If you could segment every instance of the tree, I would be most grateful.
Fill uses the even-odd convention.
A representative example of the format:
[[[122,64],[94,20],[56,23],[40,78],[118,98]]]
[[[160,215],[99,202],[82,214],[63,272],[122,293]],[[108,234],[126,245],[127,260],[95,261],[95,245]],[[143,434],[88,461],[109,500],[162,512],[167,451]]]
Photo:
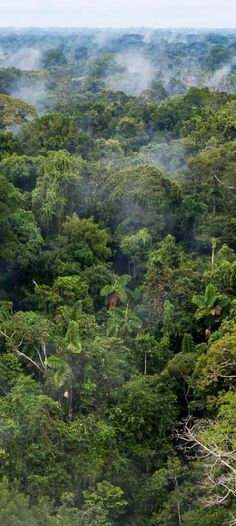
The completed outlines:
[[[24,205],[24,197],[20,191],[14,187],[12,183],[8,182],[6,178],[0,175],[0,226],[1,244],[0,255],[2,260],[8,261],[14,258],[14,251],[16,238],[10,224],[11,219],[13,214],[20,206]]]
[[[4,337],[7,350],[14,353],[34,370],[39,371],[42,373],[47,369],[48,361],[48,349],[53,346],[53,336],[55,333],[55,327],[49,320],[33,312],[19,312],[8,316],[1,324],[0,334]]]
[[[16,125],[21,125],[36,116],[36,110],[30,105],[20,100],[14,98],[7,95],[1,94],[0,97],[0,129],[3,129],[9,126]]]
[[[11,480],[18,479],[20,488],[32,495],[60,495],[68,486],[71,482],[73,459],[72,447],[73,441],[67,433],[66,425],[61,418],[62,412],[59,403],[42,393],[40,385],[29,377],[21,376],[12,390],[8,395],[0,400],[0,416],[2,424],[0,435],[0,445],[7,460],[3,471]],[[71,473],[68,472],[68,460],[63,462],[63,451],[68,439],[71,444]]]
[[[65,219],[67,214],[72,211],[73,195],[76,189],[79,173],[76,173],[73,168],[70,156],[67,152],[63,151],[57,152],[50,152],[44,160],[42,170],[37,182],[36,186],[32,193],[32,202],[34,211],[39,223],[47,232],[51,229],[57,231],[59,227]]]
[[[199,458],[203,467],[205,474],[204,482],[205,494],[203,498],[203,503],[209,507],[225,505],[229,508],[236,495],[235,488],[235,482],[236,470],[235,465],[236,461],[235,454],[235,430],[231,420],[234,413],[235,403],[235,393],[228,393],[220,397],[220,407],[218,415],[218,420],[209,422],[201,421],[193,423],[186,421],[183,432],[178,433],[183,449],[186,455],[192,458]]]
[[[145,260],[151,247],[151,236],[146,228],[138,230],[137,233],[122,237],[120,244],[121,251],[126,255],[127,255],[130,261],[133,265],[133,272],[134,276],[142,270],[144,265]]]
[[[126,149],[136,150],[148,141],[148,137],[144,129],[144,123],[136,121],[136,119],[132,117],[123,117],[119,122],[116,128],[116,135],[119,139],[122,146]]]
[[[196,371],[198,378],[198,384],[201,389],[206,389],[213,388],[214,391],[218,383],[230,387],[232,386],[235,378],[235,368],[236,364],[235,357],[235,348],[236,328],[234,322],[228,327],[223,325],[221,329],[221,334],[218,334],[218,338],[216,337],[215,341],[210,341],[210,344],[206,354],[201,355],[198,360],[196,366]]]
[[[114,204],[116,213],[115,220],[115,227],[119,236],[132,235],[136,235],[138,231],[142,232],[139,236],[144,235],[146,228],[151,236],[153,243],[159,241],[165,230],[166,225],[164,220],[165,214],[168,214],[169,228],[171,229],[173,214],[178,207],[181,201],[181,194],[179,186],[165,178],[158,169],[150,166],[138,166],[120,171],[118,178],[116,171],[109,182],[109,186],[112,191],[112,201]]]
[[[56,67],[66,66],[67,62],[66,56],[65,55],[62,49],[58,48],[50,48],[45,50],[43,54],[41,59],[41,63],[43,68],[48,69]]]
[[[185,523],[184,519],[186,511],[191,509],[198,496],[198,492],[196,488],[197,478],[196,474],[192,474],[187,466],[184,466],[177,457],[169,458],[165,466],[155,471],[152,475],[146,482],[144,490],[144,495],[146,492],[149,508],[150,524],[169,526],[173,524],[180,526]],[[142,513],[141,508],[139,513]]]
[[[36,183],[36,179],[39,175],[41,170],[41,165],[40,158],[36,158],[25,155],[20,155],[15,153],[10,155],[4,155],[0,163],[0,168],[1,172],[6,178],[6,179],[17,187],[24,191],[32,191]]]
[[[154,316],[156,321],[160,321],[163,316],[163,312],[165,301],[165,293],[166,289],[170,284],[173,279],[174,268],[179,264],[180,258],[180,250],[175,241],[174,236],[169,235],[159,244],[158,248],[154,249],[149,255],[148,266],[147,264],[148,269],[146,277],[146,289],[145,293],[146,301],[148,301],[151,308],[150,311],[151,316]],[[169,307],[167,303],[165,307]],[[169,304],[170,310],[172,309]]]
[[[111,251],[108,245],[110,238],[109,234],[105,229],[100,227],[94,222],[93,218],[84,219],[75,214],[71,215],[73,216],[67,218],[63,224],[61,234],[59,234],[56,240],[56,254],[59,255],[59,262],[56,261],[55,267],[61,269],[60,273],[64,274],[66,269],[69,273],[73,274],[82,268],[83,270],[107,262],[111,254]]]
[[[78,127],[74,118],[68,114],[56,112],[54,113],[47,113],[37,118],[28,126],[23,128],[20,137],[21,143],[24,144],[24,151],[31,155],[40,154],[44,154],[50,150],[66,150],[72,153],[80,152],[80,147],[83,143],[85,138],[83,133]]]
[[[194,343],[192,335],[187,333],[184,333],[181,346],[181,351],[184,353],[189,353],[193,351],[194,349]]]
[[[128,342],[129,338],[136,334],[140,332],[142,328],[142,322],[134,312],[130,309],[128,303],[126,308],[117,307],[117,308],[111,306],[110,310],[108,311],[108,315],[107,330],[109,335],[117,336],[123,338],[126,343]],[[112,303],[112,305],[114,301],[114,297]]]
[[[127,286],[131,279],[130,275],[123,275],[119,276],[114,274],[114,281],[110,285],[106,285],[101,291],[101,296],[106,297],[108,304],[111,309],[115,309],[119,302],[123,304],[128,304],[128,291]]]
[[[160,448],[165,448],[168,441],[168,432],[172,427],[176,417],[175,397],[168,387],[164,386],[157,375],[145,375],[133,377],[122,387],[117,396],[117,403],[111,412],[111,420],[114,425],[120,441],[132,457],[137,458],[146,465],[150,456],[151,451],[153,452]]]
[[[163,336],[160,341],[157,341],[154,336],[150,332],[145,334],[137,334],[135,341],[135,345],[138,356],[141,360],[140,367],[141,371],[145,374],[153,374],[161,372],[172,356],[172,352],[170,348],[170,342],[168,336]]]
[[[210,49],[208,54],[206,58],[206,66],[210,69],[214,71],[222,66],[226,63],[229,62],[232,57],[232,56],[229,50],[225,47],[221,45],[215,45],[210,48]]]
[[[23,271],[30,270],[37,266],[39,255],[44,243],[39,229],[32,211],[29,211],[20,209],[12,214],[9,220],[9,224],[12,234],[16,238],[12,242],[12,249],[14,252],[14,260],[10,262],[10,267],[16,268],[17,267]]]
[[[168,93],[163,85],[162,80],[162,78],[160,81],[160,77],[159,72],[153,79],[151,85],[151,90],[154,96],[155,100],[156,103],[159,104],[168,97]]]
[[[206,336],[210,336],[212,324],[221,316],[222,310],[228,302],[227,297],[219,293],[214,285],[210,283],[206,288],[204,295],[195,295],[192,299],[193,303],[197,305],[198,309],[196,311],[195,316],[198,321],[205,318],[208,326],[206,330]]]
[[[95,491],[84,491],[85,505],[85,509],[94,506],[98,506],[105,510],[110,520],[117,519],[125,510],[127,503],[125,500],[123,490],[120,488],[115,486],[108,481],[104,481],[97,484]]]
[[[17,137],[10,131],[4,130],[0,130],[0,157],[2,157],[2,155],[9,154],[20,151],[20,143],[18,137]]]

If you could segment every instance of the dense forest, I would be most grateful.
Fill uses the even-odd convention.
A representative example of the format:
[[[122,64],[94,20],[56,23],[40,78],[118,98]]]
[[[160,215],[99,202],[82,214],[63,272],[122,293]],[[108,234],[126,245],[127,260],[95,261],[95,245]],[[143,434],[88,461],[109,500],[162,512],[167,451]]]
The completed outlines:
[[[0,526],[232,526],[236,524],[236,91],[236,31],[156,30],[1,30],[0,35],[0,473]]]

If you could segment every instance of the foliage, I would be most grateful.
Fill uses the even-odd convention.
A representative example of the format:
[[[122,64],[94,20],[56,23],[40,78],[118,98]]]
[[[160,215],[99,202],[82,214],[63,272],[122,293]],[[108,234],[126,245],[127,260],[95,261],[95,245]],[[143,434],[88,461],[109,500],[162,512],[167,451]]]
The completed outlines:
[[[235,35],[233,31],[192,32],[168,30],[102,33],[97,30],[16,31],[0,31],[0,236],[0,525],[5,526],[216,526],[236,525],[235,465],[236,291],[236,187],[235,183],[236,111]],[[8,67],[17,56],[24,59],[24,69]],[[30,59],[40,51],[41,58],[33,65],[38,71],[29,71]],[[27,102],[33,101],[37,110]]]
[[[30,105],[20,100],[11,97],[7,95],[1,94],[0,97],[0,128],[5,128],[12,125],[20,125],[36,115],[35,109]]]

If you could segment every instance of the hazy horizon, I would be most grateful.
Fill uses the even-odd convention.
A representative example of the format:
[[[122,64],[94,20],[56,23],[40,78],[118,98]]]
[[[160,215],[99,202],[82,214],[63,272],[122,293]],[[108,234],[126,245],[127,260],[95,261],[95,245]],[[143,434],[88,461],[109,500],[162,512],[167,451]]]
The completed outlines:
[[[126,30],[136,30],[134,31],[150,30],[154,31],[159,30],[175,30],[186,31],[190,30],[203,31],[211,30],[220,31],[229,31],[236,30],[236,26],[198,26],[176,26],[172,25],[168,26],[147,26],[143,25],[137,26],[95,26],[97,25],[89,26],[84,25],[78,26],[65,26],[61,25],[54,26],[48,25],[40,25],[36,26],[32,25],[19,26],[15,25],[0,25],[0,30],[50,30],[79,30],[83,29],[96,30],[109,30],[113,31]]]
[[[1,7],[1,28],[87,28],[116,29],[130,28],[163,29],[235,29],[236,7],[234,0],[192,0],[181,0],[177,3],[173,0],[131,0],[128,6],[126,0],[113,0],[112,6],[110,0],[37,0],[33,2],[29,0],[3,0]]]

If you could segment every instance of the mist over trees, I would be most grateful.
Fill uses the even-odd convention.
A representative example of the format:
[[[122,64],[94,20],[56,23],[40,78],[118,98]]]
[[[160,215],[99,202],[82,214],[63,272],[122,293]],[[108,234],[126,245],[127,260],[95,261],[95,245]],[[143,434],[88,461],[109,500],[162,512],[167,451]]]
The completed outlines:
[[[235,428],[236,406],[236,297],[236,31],[176,30],[19,30],[0,29],[0,459],[0,526],[233,526],[236,522],[236,433]]]

